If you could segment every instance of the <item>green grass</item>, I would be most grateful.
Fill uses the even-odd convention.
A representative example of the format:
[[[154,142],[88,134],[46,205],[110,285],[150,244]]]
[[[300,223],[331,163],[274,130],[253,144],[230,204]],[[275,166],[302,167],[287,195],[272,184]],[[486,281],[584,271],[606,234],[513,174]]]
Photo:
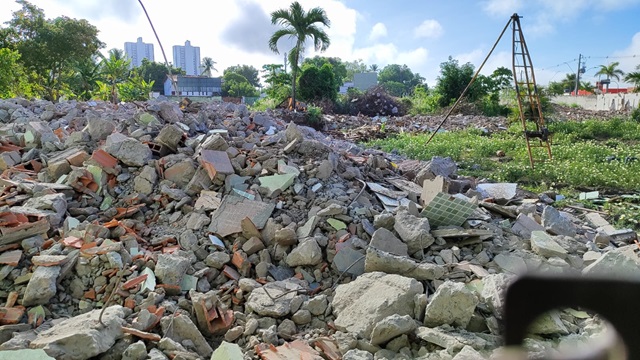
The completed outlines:
[[[543,148],[533,148],[535,159],[545,159],[545,162],[537,162],[535,169],[531,169],[521,126],[513,125],[506,131],[487,136],[478,130],[470,130],[438,133],[429,145],[425,145],[430,134],[411,135],[407,134],[400,134],[394,137],[370,142],[364,145],[381,149],[387,152],[393,151],[413,159],[429,160],[434,156],[450,157],[458,163],[460,174],[489,179],[498,182],[515,182],[531,191],[560,190],[564,195],[573,196],[579,191],[598,190],[610,193],[636,193],[640,187],[640,160],[632,161],[628,157],[640,157],[640,123],[619,119],[604,121],[589,120],[581,123],[575,122],[555,122],[548,125],[553,135],[552,153],[554,158],[549,161]],[[621,212],[616,212],[616,224],[637,227],[638,223],[628,219],[630,215],[620,218]],[[640,207],[632,204],[639,202],[634,200],[619,208],[638,211]],[[499,150],[505,151],[506,157],[499,161],[495,154]]]
[[[607,121],[587,121],[583,123],[567,122],[549,124],[549,129],[553,133],[552,160],[546,158],[546,152],[541,148],[533,148],[535,159],[545,159],[543,163],[536,163],[536,169],[530,169],[524,138],[521,131],[521,126],[513,125],[506,131],[487,136],[476,130],[438,133],[429,145],[425,145],[430,134],[413,135],[401,134],[394,137],[367,143],[369,147],[376,147],[388,152],[395,151],[410,158],[428,160],[434,156],[449,156],[459,163],[461,174],[488,178],[495,181],[517,182],[527,186],[555,188],[592,189],[619,191],[632,191],[640,189],[640,161],[624,161],[628,157],[640,156],[640,123],[615,119]],[[495,154],[499,149],[506,153],[507,160],[503,162],[497,161]],[[616,159],[610,160],[613,155]]]

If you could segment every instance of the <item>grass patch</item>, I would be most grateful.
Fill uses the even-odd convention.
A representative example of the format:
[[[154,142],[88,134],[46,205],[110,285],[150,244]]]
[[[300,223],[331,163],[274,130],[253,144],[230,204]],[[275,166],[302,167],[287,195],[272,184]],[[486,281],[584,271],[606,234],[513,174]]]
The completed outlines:
[[[550,130],[553,134],[553,159],[536,164],[535,170],[530,168],[521,126],[514,124],[506,131],[487,136],[478,130],[467,130],[437,134],[429,145],[425,145],[430,134],[413,135],[401,134],[391,138],[373,141],[365,144],[389,152],[397,152],[410,158],[428,160],[433,156],[448,156],[458,162],[461,174],[479,177],[485,177],[498,182],[517,182],[526,187],[541,189],[594,189],[608,191],[635,191],[640,188],[640,161],[633,160],[640,155],[640,123],[618,119],[608,121],[564,122],[556,122],[549,125]],[[534,148],[534,159],[546,159],[546,154],[542,148]],[[505,151],[507,160],[498,161],[495,155],[498,150]]]
[[[553,160],[548,160],[544,148],[533,148],[535,159],[546,159],[543,163],[538,162],[535,169],[530,168],[525,142],[520,124],[514,124],[506,131],[490,135],[486,135],[475,129],[437,134],[429,145],[425,145],[430,134],[411,135],[401,134],[394,137],[369,142],[364,145],[404,155],[413,159],[429,160],[434,156],[451,157],[459,164],[459,174],[489,179],[498,182],[516,182],[521,186],[536,192],[551,190],[561,190],[564,195],[574,197],[581,191],[598,190],[610,193],[636,193],[640,187],[640,159],[640,132],[640,123],[621,119],[613,119],[607,121],[555,122],[548,125],[553,135]],[[639,227],[636,214],[640,209],[638,197],[607,205],[604,209],[612,214],[612,221],[616,226]],[[495,156],[498,150],[504,151],[507,157],[499,159]]]

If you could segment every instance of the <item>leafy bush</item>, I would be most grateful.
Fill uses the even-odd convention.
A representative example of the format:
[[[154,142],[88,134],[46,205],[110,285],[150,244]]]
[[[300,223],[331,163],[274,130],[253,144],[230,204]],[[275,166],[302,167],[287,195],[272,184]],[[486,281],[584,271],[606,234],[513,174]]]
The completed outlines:
[[[313,106],[309,106],[306,113],[306,120],[309,125],[315,128],[319,127],[322,123],[323,122],[322,117],[322,111],[319,107]]]
[[[429,92],[422,87],[419,86],[414,89],[414,95],[410,98],[411,102],[410,113],[413,115],[425,114],[429,114],[434,113],[440,109],[439,103],[440,103],[442,95],[436,92]]]
[[[631,112],[630,117],[633,121],[638,122],[640,123],[640,107],[637,107]]]

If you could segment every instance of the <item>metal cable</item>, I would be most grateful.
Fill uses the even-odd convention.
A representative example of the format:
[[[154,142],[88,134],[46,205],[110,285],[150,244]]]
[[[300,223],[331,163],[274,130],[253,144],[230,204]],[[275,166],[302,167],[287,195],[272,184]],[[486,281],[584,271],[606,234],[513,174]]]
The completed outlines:
[[[475,81],[480,72],[493,52],[497,46],[508,27],[512,22],[511,17],[500,34],[498,38],[489,52],[480,66],[477,70],[473,77],[454,104],[449,110],[442,121],[435,130],[425,144],[428,145],[435,135],[441,128],[449,117],[453,111],[461,101]]]

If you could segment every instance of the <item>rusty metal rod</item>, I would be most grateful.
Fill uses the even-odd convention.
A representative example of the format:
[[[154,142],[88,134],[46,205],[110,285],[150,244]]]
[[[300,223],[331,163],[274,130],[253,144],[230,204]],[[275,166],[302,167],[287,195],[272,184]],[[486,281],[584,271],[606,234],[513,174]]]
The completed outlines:
[[[441,128],[449,117],[453,111],[461,101],[475,81],[480,72],[493,52],[512,21],[511,17],[500,34],[498,38],[489,52],[480,66],[477,70],[473,77],[454,104],[449,110],[442,121],[434,131],[430,137],[424,145],[428,145],[431,141],[435,135]]]

